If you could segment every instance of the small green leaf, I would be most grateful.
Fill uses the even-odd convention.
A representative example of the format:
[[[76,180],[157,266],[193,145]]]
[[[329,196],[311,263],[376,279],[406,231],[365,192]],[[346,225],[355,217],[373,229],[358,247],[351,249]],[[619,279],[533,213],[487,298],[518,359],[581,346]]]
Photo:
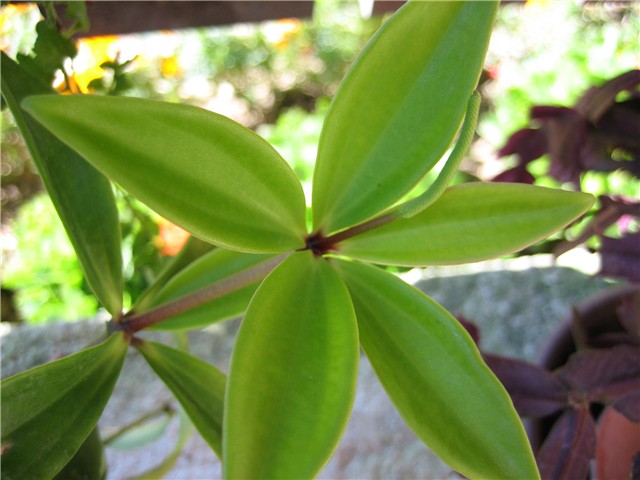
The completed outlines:
[[[106,464],[105,447],[101,439],[97,426],[92,431],[82,445],[68,464],[55,476],[53,480],[104,480],[106,477]]]
[[[361,344],[386,391],[406,422],[431,449],[453,468],[469,478],[499,478],[530,479],[539,478],[533,456],[523,427],[507,393],[483,361],[471,338],[455,319],[444,309],[421,292],[381,269],[352,262],[335,260],[337,269],[349,288],[357,315]]]
[[[2,477],[13,480],[41,478],[52,478],[69,462],[95,427],[107,401],[110,397],[124,360],[128,345],[122,334],[113,334],[105,341],[98,345],[61,359],[35,368],[3,380],[0,384],[0,395],[2,415]]]
[[[159,293],[149,307],[157,306],[185,295],[229,277],[272,257],[271,256],[233,252],[222,249],[216,249],[202,257],[183,270],[170,281]],[[159,323],[152,328],[164,330],[173,329],[191,329],[203,327],[213,323],[239,316],[245,311],[253,294],[260,283],[257,279],[252,285],[233,291],[228,294]]]
[[[402,6],[381,28],[361,54],[340,87],[326,117],[320,140],[313,185],[313,206],[314,230],[328,234],[372,217],[401,198],[434,166],[450,145],[458,129],[468,101],[478,81],[489,40],[498,2],[437,2],[415,1]]]
[[[137,348],[160,378],[169,388],[178,400],[191,420],[202,436],[220,458],[221,448],[223,409],[226,376],[215,367],[185,352],[157,343],[149,341],[143,341],[136,345]]]
[[[125,431],[119,432],[115,438],[110,439],[106,443],[108,447],[118,450],[128,450],[145,446],[159,439],[166,431],[172,419],[171,412],[164,411],[161,415],[146,419],[141,423],[137,423],[133,426],[129,426]]]
[[[27,55],[19,53],[17,59],[21,67],[32,75],[40,79],[43,83],[48,84],[52,83],[58,70],[63,68],[65,60],[75,57],[77,53],[77,48],[74,39],[67,37],[58,31],[55,19],[41,20],[36,26],[37,38],[31,54]]]
[[[179,415],[180,420],[178,436],[173,450],[157,465],[142,473],[126,480],[156,480],[164,478],[166,474],[170,472],[177,462],[193,432],[193,425],[184,411],[180,410]]]
[[[227,118],[197,107],[134,98],[81,95],[77,96],[36,96],[24,100],[22,106],[47,128],[115,182],[165,217],[206,241],[234,250],[259,253],[279,253],[303,247],[306,231],[304,194],[300,183],[291,168],[269,144],[253,132]]]
[[[77,254],[88,282],[99,300],[112,315],[119,315],[122,310],[123,279],[119,219],[111,184],[106,178],[54,136],[22,111],[19,105],[22,99],[30,95],[53,92],[48,86],[30,75],[2,52],[1,80],[2,93],[22,133],[43,181]]]
[[[309,252],[300,252],[289,257],[270,274],[256,292],[240,329],[232,357],[226,398],[223,434],[223,465],[225,478],[264,478],[297,479],[313,477],[329,459],[344,429],[354,399],[358,352],[356,320],[346,287],[325,260],[314,256]]]
[[[469,183],[450,188],[431,206],[412,218],[397,220],[378,228],[346,240],[338,246],[339,252],[356,259],[391,265],[418,266],[458,264],[479,261],[515,252],[545,238],[587,211],[595,201],[592,195],[527,185],[509,184]]]

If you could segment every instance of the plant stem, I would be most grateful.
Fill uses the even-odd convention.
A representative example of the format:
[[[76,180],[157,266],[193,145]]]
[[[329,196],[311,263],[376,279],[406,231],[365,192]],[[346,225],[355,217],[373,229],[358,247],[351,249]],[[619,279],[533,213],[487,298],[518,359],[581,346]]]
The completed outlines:
[[[470,97],[458,140],[444,167],[432,185],[421,195],[398,206],[375,218],[332,235],[324,237],[320,232],[308,237],[306,249],[310,249],[318,255],[337,250],[336,246],[339,242],[381,226],[398,218],[409,218],[419,213],[435,202],[444,192],[451,182],[470,146],[475,133],[481,99],[480,95],[476,90]]]
[[[475,134],[481,98],[479,93],[476,90],[470,97],[458,140],[453,150],[439,175],[430,187],[421,195],[399,206],[396,210],[401,217],[405,218],[409,218],[419,213],[434,203],[444,192],[449,185],[456,173],[462,160],[465,156],[470,146]]]
[[[254,266],[201,289],[174,300],[170,301],[150,310],[136,314],[128,313],[115,328],[131,334],[206,303],[252,284],[263,278],[290,254],[286,253],[269,259]]]
[[[307,245],[304,249],[309,249],[318,255],[324,254],[336,249],[335,246],[340,242],[357,235],[378,227],[390,222],[400,216],[396,213],[385,214],[332,235],[325,237],[320,234],[311,235],[307,240]]]

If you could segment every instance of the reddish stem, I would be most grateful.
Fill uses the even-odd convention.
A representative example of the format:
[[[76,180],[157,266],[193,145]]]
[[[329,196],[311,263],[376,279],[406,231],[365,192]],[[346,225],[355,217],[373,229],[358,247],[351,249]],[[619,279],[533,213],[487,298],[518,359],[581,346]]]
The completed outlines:
[[[264,277],[289,255],[285,254],[272,258],[213,284],[147,311],[132,315],[128,313],[115,328],[131,334],[206,303],[226,295],[256,282]]]

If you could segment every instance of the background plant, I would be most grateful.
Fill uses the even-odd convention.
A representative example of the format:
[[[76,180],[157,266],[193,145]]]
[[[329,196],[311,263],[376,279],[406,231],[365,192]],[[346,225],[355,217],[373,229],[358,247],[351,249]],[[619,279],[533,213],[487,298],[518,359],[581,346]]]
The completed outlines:
[[[587,241],[602,253],[601,274],[625,278],[633,282],[640,282],[640,234],[637,229],[640,216],[640,203],[637,199],[640,192],[640,145],[637,140],[640,134],[640,104],[639,100],[640,70],[630,70],[610,79],[603,84],[589,88],[572,107],[550,106],[533,106],[531,112],[533,126],[516,131],[497,154],[502,157],[512,155],[517,158],[517,165],[496,176],[493,181],[534,183],[536,179],[529,171],[529,165],[543,156],[548,156],[549,166],[546,175],[558,182],[571,183],[575,189],[596,193],[601,192],[599,205],[575,239],[565,234],[565,240],[547,242],[546,248],[559,255]],[[615,182],[614,174],[627,180]]]
[[[176,396],[203,437],[222,458],[226,477],[312,477],[322,468],[339,439],[353,401],[359,344],[363,346],[385,388],[411,428],[446,461],[466,476],[533,477],[538,475],[524,432],[505,391],[483,363],[472,341],[452,316],[426,296],[368,262],[416,266],[474,261],[517,250],[557,229],[591,207],[591,196],[534,187],[477,183],[446,189],[473,137],[480,101],[476,89],[497,5],[488,3],[414,3],[405,6],[376,34],[341,85],[324,123],[313,182],[312,230],[307,229],[307,209],[302,186],[286,162],[262,138],[226,118],[194,107],[129,98],[51,95],[49,87],[3,55],[3,94],[13,111],[75,247],[93,291],[112,316],[106,341],[73,355],[3,381],[3,469],[18,477],[35,472],[44,478],[59,472],[92,432],[120,370],[128,344],[135,346]],[[185,268],[198,254],[191,246],[166,271],[152,293],[123,315],[120,236],[113,193],[105,177],[82,159],[162,214],[206,241],[220,246]],[[204,306],[209,323],[228,317],[213,311],[259,283],[249,303],[235,347],[228,379],[213,367],[180,350],[142,339],[136,332]],[[405,202],[404,197],[447,150],[459,129],[460,138],[436,180],[421,194]],[[33,446],[43,434],[53,440],[34,454]]]

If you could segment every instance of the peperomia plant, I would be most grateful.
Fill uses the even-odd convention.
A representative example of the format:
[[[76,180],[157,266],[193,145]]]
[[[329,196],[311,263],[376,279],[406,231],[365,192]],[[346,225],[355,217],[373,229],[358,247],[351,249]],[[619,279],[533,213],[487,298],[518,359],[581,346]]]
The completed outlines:
[[[3,54],[2,91],[41,170],[97,297],[113,316],[104,342],[73,355],[9,378],[2,383],[2,456],[3,478],[51,478],[66,465],[93,430],[117,379],[128,345],[135,346],[177,398],[202,436],[222,460],[224,478],[312,478],[324,467],[339,440],[353,404],[360,346],[369,358],[383,386],[411,429],[453,469],[470,478],[535,478],[539,476],[524,430],[505,390],[484,363],[469,335],[449,313],[427,296],[374,264],[417,266],[471,262],[517,251],[571,222],[593,204],[592,196],[525,185],[475,183],[447,188],[473,136],[480,101],[476,89],[497,8],[497,2],[416,2],[406,4],[387,20],[356,61],[336,95],[325,120],[315,169],[309,226],[305,197],[300,183],[281,156],[259,136],[224,117],[195,107],[130,98],[54,95]],[[117,228],[113,218],[113,199],[105,176],[171,220],[217,248],[207,250],[195,239],[131,310],[121,313],[122,286]],[[149,328],[184,329],[201,327],[245,312],[227,375],[182,350],[143,339],[138,332]],[[409,201],[406,196],[446,152],[459,132],[457,143],[433,185]]]

